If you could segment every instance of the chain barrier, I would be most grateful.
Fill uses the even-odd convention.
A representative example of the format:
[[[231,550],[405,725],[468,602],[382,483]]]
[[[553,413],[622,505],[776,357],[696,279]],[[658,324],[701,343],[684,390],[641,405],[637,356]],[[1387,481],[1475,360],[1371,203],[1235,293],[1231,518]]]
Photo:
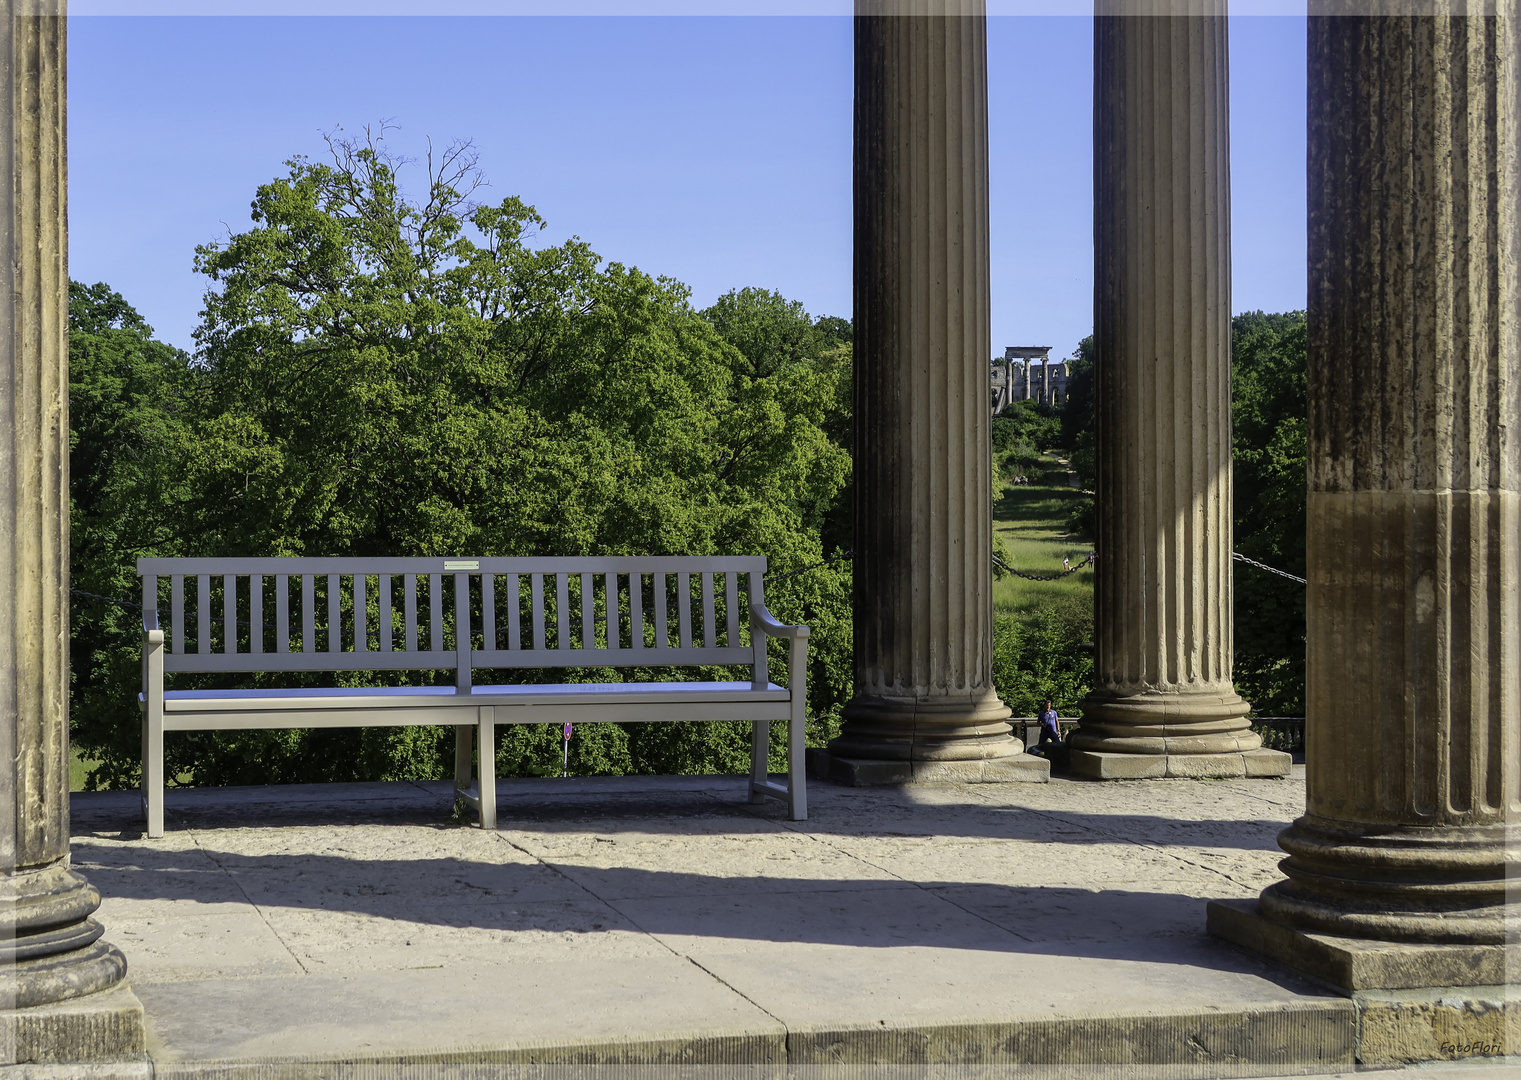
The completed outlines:
[[[71,594],[85,597],[141,611],[144,605],[90,592],[75,588],[70,588]]]
[[[798,570],[776,575],[770,574],[764,576],[762,580],[768,583],[784,580],[803,575],[821,567],[837,562],[854,559],[854,550],[845,552],[840,555],[828,558]]]
[[[1259,569],[1296,582],[1303,585],[1307,585],[1307,579],[1267,565],[1247,557],[1238,552],[1233,553],[1233,559]]]
[[[1060,580],[1072,574],[1091,567],[1092,563],[1091,558],[1067,567],[1059,573],[1050,575],[1038,575],[1026,573],[1015,569],[1009,566],[996,556],[993,556],[992,561],[998,567],[1015,576],[1026,580],[1044,582]]]

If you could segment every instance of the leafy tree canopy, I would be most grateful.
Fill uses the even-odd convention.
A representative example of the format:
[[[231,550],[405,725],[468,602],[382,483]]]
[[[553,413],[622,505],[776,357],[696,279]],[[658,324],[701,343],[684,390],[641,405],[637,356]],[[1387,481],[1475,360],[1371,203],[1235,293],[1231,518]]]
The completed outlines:
[[[329,161],[291,160],[286,175],[257,188],[250,229],[196,249],[196,266],[209,278],[195,364],[157,344],[122,299],[97,285],[75,325],[92,343],[126,333],[150,374],[137,423],[154,437],[124,485],[155,531],[112,549],[120,567],[138,555],[767,554],[777,574],[817,562],[825,555],[821,531],[849,477],[849,454],[833,434],[848,427],[849,324],[809,318],[799,306],[760,289],[730,293],[705,314],[693,309],[684,285],[601,260],[584,242],[537,243],[545,222],[522,200],[474,201],[484,183],[469,144],[456,144],[424,162],[424,195],[411,199],[400,182],[408,163],[387,154],[383,130],[357,140],[334,134]],[[207,782],[324,779],[436,775],[447,765],[437,731],[241,733],[176,739],[169,768]],[[833,567],[783,581],[766,593],[778,615],[812,621],[814,713],[826,727],[849,683],[848,569]],[[731,735],[714,735],[708,752],[658,732],[635,736],[598,727],[577,745],[601,772],[730,768],[744,749]],[[105,761],[98,782],[132,782],[135,672],[110,686],[119,706],[76,707],[78,742]],[[107,420],[83,387],[73,400],[83,437]],[[539,753],[526,734],[505,760]],[[122,643],[106,638],[87,647],[120,652]],[[154,484],[155,475],[176,478],[171,490]]]
[[[1247,557],[1305,577],[1307,406],[1306,362],[1307,352],[1305,312],[1270,314],[1250,311],[1233,319],[1233,385],[1235,548]],[[1235,576],[1235,672],[1239,691],[1264,715],[1304,715],[1305,588],[1289,580],[1238,564]]]

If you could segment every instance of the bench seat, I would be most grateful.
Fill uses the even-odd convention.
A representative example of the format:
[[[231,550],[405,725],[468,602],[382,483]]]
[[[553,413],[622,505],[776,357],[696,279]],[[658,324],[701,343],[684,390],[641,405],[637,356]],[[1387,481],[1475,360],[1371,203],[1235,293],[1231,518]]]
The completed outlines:
[[[495,729],[496,725],[732,721],[752,723],[751,802],[782,799],[796,821],[807,818],[804,775],[807,627],[781,624],[763,606],[764,558],[750,556],[460,559],[145,559],[138,561],[144,589],[143,790],[149,836],[163,834],[163,734],[169,731],[368,727],[440,725],[456,728],[455,770],[458,797],[477,809],[482,827],[495,828]],[[167,690],[164,676],[178,672],[350,672],[453,670],[456,685]],[[581,682],[472,686],[473,670],[636,667],[743,667],[752,678],[739,681]],[[787,724],[788,770],[783,784],[767,774],[772,722]],[[788,683],[780,686],[767,677],[766,641],[774,637],[788,641]],[[160,580],[169,584],[168,630],[160,625]]]

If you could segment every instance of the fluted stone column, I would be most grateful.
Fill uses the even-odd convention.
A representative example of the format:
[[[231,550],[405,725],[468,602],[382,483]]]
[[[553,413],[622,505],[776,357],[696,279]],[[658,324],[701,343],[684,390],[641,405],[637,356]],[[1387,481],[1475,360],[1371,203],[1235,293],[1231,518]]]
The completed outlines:
[[[1306,813],[1280,836],[1287,879],[1262,893],[1259,910],[1275,925],[1326,936],[1417,944],[1376,953],[1396,960],[1373,964],[1355,943],[1336,946],[1358,959],[1340,981],[1351,988],[1505,984],[1504,941],[1521,930],[1521,847],[1512,829],[1521,819],[1521,204],[1521,56],[1514,8],[1492,18],[1311,17],[1309,33],[1309,440]],[[1283,960],[1303,966],[1327,947],[1279,932]],[[1259,926],[1245,931],[1259,941],[1276,940]]]
[[[77,1060],[137,1051],[142,1044],[141,1009],[128,993],[106,994],[102,1008],[80,1007],[74,1000],[114,988],[124,977],[125,961],[90,916],[100,902],[96,891],[69,867],[68,630],[68,429],[65,129],[65,28],[61,5],[14,1],[0,22],[0,152],[10,181],[0,197],[0,435],[0,1061]],[[48,1010],[59,1002],[71,1003],[63,1012]]]
[[[855,695],[845,709],[842,733],[830,746],[837,776],[857,783],[1048,774],[1043,761],[1024,756],[991,680],[991,457],[985,376],[990,347],[985,14],[981,0],[860,0],[855,21],[855,526],[854,605]]]
[[[1232,687],[1232,506],[1230,396],[1230,226],[1227,29],[1224,0],[1101,0],[1095,23],[1095,314],[1097,438],[1096,690],[1083,702],[1081,727],[1071,740],[1073,768],[1103,778],[1286,774],[1289,756],[1265,750],[1245,719],[1250,707]]]

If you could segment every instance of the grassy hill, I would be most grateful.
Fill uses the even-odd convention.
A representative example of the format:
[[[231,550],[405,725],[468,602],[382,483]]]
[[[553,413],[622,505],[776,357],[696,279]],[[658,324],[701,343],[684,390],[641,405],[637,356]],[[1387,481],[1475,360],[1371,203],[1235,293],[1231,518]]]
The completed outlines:
[[[1073,478],[1063,463],[1052,454],[1043,454],[1037,467],[1027,470],[1029,485],[1006,484],[993,506],[995,545],[1002,540],[1003,560],[1014,569],[1033,574],[1047,575],[1060,573],[1064,556],[1075,566],[1085,561],[1092,548],[1091,541],[1068,532],[1068,521],[1080,505],[1093,497],[1073,486]],[[994,583],[994,615],[1011,614],[1022,615],[1041,608],[1053,609],[1064,624],[1081,634],[1082,639],[1091,639],[1094,572],[1086,567],[1057,581],[1038,582],[1007,575]]]

